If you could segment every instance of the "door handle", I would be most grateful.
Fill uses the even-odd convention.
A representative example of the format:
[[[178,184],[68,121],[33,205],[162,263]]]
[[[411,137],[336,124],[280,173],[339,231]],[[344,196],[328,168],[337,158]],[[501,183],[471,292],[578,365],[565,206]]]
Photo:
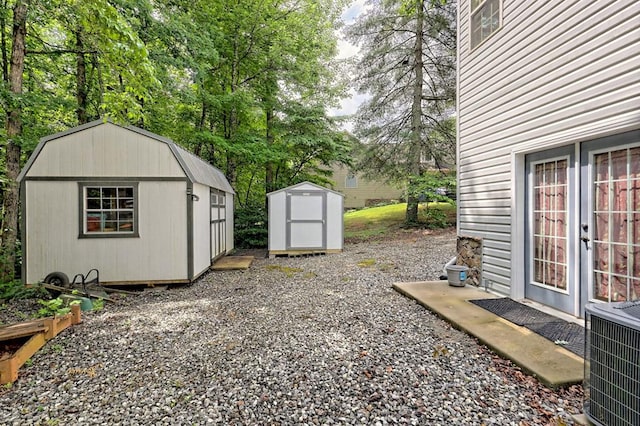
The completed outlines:
[[[590,240],[590,238],[588,236],[584,235],[581,238],[581,242],[582,240],[585,244],[585,248],[588,250],[589,248],[588,243]]]

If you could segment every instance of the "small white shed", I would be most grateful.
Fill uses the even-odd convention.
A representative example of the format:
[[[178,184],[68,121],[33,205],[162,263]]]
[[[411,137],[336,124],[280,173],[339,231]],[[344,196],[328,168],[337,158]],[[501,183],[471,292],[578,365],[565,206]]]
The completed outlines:
[[[268,227],[269,255],[309,253],[330,253],[341,252],[343,248],[343,195],[339,193],[308,182],[304,182],[272,192],[268,194],[268,210],[269,220]]]
[[[189,283],[207,271],[214,260],[233,249],[233,190],[222,172],[168,139],[138,128],[98,120],[42,139],[19,176],[21,190],[23,267],[22,278],[25,283],[36,283],[55,271],[71,277],[94,268],[99,270],[101,284],[132,284]]]

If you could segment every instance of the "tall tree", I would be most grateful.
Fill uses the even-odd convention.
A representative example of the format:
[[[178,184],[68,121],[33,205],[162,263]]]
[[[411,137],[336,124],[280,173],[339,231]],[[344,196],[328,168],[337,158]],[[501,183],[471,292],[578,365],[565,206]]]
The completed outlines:
[[[355,131],[368,145],[364,163],[368,165],[365,171],[369,174],[407,183],[408,190],[406,222],[417,222],[418,200],[414,185],[426,167],[442,167],[455,161],[455,145],[451,143],[455,138],[450,122],[454,112],[455,88],[455,3],[430,0],[370,0],[365,13],[345,31],[349,38],[360,45],[362,54],[356,64],[354,81],[357,90],[371,97],[360,107],[356,116]]]
[[[22,94],[24,65],[26,47],[25,43],[27,30],[26,22],[28,5],[27,1],[17,0],[13,8],[13,22],[12,45],[9,74],[9,87],[10,97],[7,109],[6,132],[7,137],[5,158],[6,176],[5,187],[3,193],[3,213],[1,233],[2,242],[0,257],[0,282],[11,282],[15,276],[16,245],[18,232],[19,193],[17,179],[20,169],[21,145],[19,140],[22,134],[21,105],[20,98]]]

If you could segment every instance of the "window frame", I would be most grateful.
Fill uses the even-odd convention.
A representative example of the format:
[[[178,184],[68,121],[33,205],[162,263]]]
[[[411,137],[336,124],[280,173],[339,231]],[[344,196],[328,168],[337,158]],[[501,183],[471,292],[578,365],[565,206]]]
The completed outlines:
[[[481,46],[502,28],[503,22],[503,0],[469,0],[469,45],[472,52]],[[486,37],[482,38],[474,45],[474,27],[473,25],[475,16],[482,13],[489,4],[494,1],[498,3],[498,24],[496,28],[489,33]],[[474,7],[474,2],[477,5]]]
[[[357,174],[354,172],[348,172],[346,176],[345,177],[345,188],[348,189],[357,189],[358,187],[358,181]],[[350,182],[354,182],[351,185]]]
[[[92,181],[90,182],[78,182],[79,192],[79,238],[85,239],[98,238],[139,238],[139,182],[125,181]],[[100,188],[100,190],[107,188],[115,188],[117,190],[121,188],[132,188],[133,192],[133,205],[131,209],[123,209],[119,208],[113,209],[87,209],[87,190],[90,188]],[[127,211],[131,210],[133,214],[133,228],[131,232],[117,231],[110,232],[100,231],[88,231],[87,226],[87,217],[92,211],[99,210],[99,213],[109,211]]]

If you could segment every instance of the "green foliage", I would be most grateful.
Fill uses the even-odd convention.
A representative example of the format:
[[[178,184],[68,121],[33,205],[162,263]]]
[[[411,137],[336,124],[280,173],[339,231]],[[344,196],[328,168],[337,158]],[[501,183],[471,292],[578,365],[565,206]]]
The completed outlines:
[[[427,228],[432,229],[436,229],[445,228],[451,225],[448,215],[440,209],[428,208],[423,210],[422,209],[420,220],[424,223]]]
[[[267,192],[306,180],[322,184],[328,181],[327,171],[332,162],[349,163],[352,141],[327,114],[346,93],[348,75],[337,60],[337,34],[346,0],[298,0],[294,2],[245,0],[231,2],[223,0],[49,0],[41,2],[29,2],[23,95],[12,95],[5,84],[0,88],[0,112],[4,114],[11,108],[20,108],[23,132],[12,139],[22,147],[21,166],[25,163],[40,138],[91,120],[109,117],[120,123],[135,125],[168,137],[221,169],[236,190],[239,215],[237,238],[239,247],[267,245],[266,215],[254,206],[263,204]],[[7,178],[5,157],[6,129],[0,129],[0,183],[3,187],[13,183]],[[1,44],[8,59],[11,52],[11,8],[4,8],[6,43]],[[15,289],[4,286],[0,291],[12,296]]]
[[[104,309],[104,299],[100,298],[92,300],[92,310],[96,311],[100,311]]]
[[[235,212],[235,246],[238,248],[263,248],[267,246],[268,240],[267,213],[265,207],[255,204],[237,208]]]
[[[70,306],[76,304],[80,304],[80,301],[75,300],[70,302],[68,307],[62,298],[59,297],[54,299],[48,300],[38,300],[38,303],[44,307],[38,310],[38,316],[41,317],[57,316],[64,315],[70,312],[71,309]]]
[[[419,199],[434,202],[444,202],[455,203],[452,197],[456,192],[456,176],[455,172],[447,171],[427,171],[419,176],[414,176],[411,180],[412,184],[407,190],[407,195],[415,197]],[[441,190],[447,191],[443,194]]]
[[[27,299],[31,298],[40,297],[47,293],[46,290],[39,286],[35,286],[27,287],[20,282],[22,281],[16,280],[11,282],[5,283],[0,283],[0,299],[4,300],[19,299]]]

